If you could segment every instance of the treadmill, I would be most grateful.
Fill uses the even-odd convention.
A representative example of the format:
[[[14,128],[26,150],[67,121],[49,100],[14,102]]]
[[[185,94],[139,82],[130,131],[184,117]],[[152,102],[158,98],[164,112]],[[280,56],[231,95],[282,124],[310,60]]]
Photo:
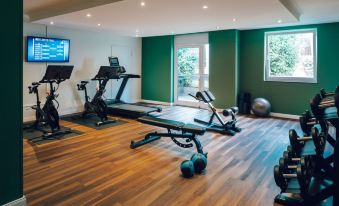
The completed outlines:
[[[119,65],[119,61],[117,57],[109,57],[109,62],[111,67],[118,70],[117,75],[110,79],[122,79],[122,83],[115,98],[116,99],[110,99],[106,100],[106,103],[108,107],[108,113],[112,115],[125,116],[125,117],[138,118],[143,116],[147,116],[152,113],[155,112],[161,112],[163,108],[159,107],[142,105],[137,103],[127,103],[121,100],[121,97],[124,91],[126,86],[129,79],[141,78],[141,76],[140,75],[132,74],[127,74],[125,73],[126,71],[124,67]]]

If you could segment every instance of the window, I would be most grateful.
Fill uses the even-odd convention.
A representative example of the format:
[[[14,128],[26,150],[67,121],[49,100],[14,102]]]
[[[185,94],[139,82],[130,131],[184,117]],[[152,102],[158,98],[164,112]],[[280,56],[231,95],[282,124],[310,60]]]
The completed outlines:
[[[199,33],[201,34],[185,35],[175,36],[175,54],[174,87],[175,103],[180,105],[195,106],[200,105],[190,94],[194,95],[199,91],[208,90],[209,86],[209,54],[208,33]]]
[[[306,30],[280,31],[281,32],[269,32],[265,33],[265,81],[299,82],[312,83],[317,83],[316,38],[316,29],[308,29]]]

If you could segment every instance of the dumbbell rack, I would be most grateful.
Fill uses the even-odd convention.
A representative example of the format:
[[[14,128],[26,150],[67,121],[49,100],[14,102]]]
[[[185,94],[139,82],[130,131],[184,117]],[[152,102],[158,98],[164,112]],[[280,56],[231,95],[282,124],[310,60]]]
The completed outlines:
[[[335,174],[334,179],[334,191],[336,191],[333,197],[333,205],[339,205],[339,171],[339,145],[338,141],[337,141],[334,148],[334,170]],[[336,137],[338,140],[339,134],[338,136],[339,132],[338,126],[337,124],[336,131]],[[339,114],[338,115],[339,117]]]
[[[320,95],[316,96],[311,103],[311,109],[314,116],[311,116],[311,113],[307,111],[300,119],[301,127],[305,135],[310,135],[312,126],[319,124],[325,133],[325,141],[322,148],[317,147],[314,139],[312,140],[305,141],[305,146],[299,151],[299,157],[310,157],[314,158],[315,167],[312,172],[310,184],[305,188],[299,188],[294,195],[293,190],[283,190],[275,198],[275,202],[284,205],[312,205],[320,202],[332,196],[333,196],[333,205],[339,205],[339,144],[337,140],[339,137],[339,88],[338,86],[336,92],[332,93],[335,97],[330,105],[326,99],[326,104],[321,104],[321,101],[314,101],[320,97],[320,100],[328,96],[322,89]],[[323,153],[327,144],[328,143],[333,147],[333,151],[329,156],[325,157]],[[335,129],[335,139],[328,132],[329,128],[328,125],[332,125]],[[297,180],[293,179],[287,183],[292,185],[292,189],[296,184]],[[320,182],[325,184],[320,187]]]

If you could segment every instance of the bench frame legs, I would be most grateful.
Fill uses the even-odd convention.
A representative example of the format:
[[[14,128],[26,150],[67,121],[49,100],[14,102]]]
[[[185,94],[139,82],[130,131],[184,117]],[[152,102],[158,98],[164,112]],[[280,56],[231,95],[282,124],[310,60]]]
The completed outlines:
[[[236,126],[237,121],[235,115],[235,114],[232,110],[231,114],[232,120],[225,122],[221,117],[214,106],[213,107],[212,103],[208,102],[207,104],[212,112],[212,114],[209,120],[210,121],[205,121],[195,118],[194,121],[198,123],[206,125],[206,130],[209,131],[216,132],[227,135],[231,135],[232,136],[241,131],[241,129],[237,127]],[[216,118],[218,120],[219,124],[214,123],[214,118]]]
[[[194,146],[195,144],[198,153],[206,155],[203,151],[203,148],[200,142],[197,138],[195,134],[189,133],[173,133],[169,128],[167,133],[159,133],[155,132],[147,134],[144,139],[136,141],[131,140],[130,149],[134,149],[157,140],[161,139],[161,137],[170,137],[174,143],[183,148],[190,148]],[[184,143],[181,142],[176,139],[186,139]]]

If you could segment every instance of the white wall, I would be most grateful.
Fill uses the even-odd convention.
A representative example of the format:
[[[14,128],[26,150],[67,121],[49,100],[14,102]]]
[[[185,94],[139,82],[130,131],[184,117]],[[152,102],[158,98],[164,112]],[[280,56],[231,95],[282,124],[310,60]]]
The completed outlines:
[[[25,39],[28,35],[34,36],[63,38],[71,40],[70,53],[70,62],[61,64],[70,65],[74,65],[74,69],[70,80],[61,83],[58,91],[59,95],[57,99],[61,105],[58,110],[60,115],[69,114],[82,111],[84,99],[84,95],[83,91],[78,91],[76,85],[82,80],[88,80],[94,77],[101,65],[109,65],[108,56],[119,56],[120,64],[126,67],[127,73],[137,74],[141,74],[141,39],[129,37],[119,36],[106,31],[100,31],[96,32],[83,30],[68,29],[54,26],[47,26],[38,24],[26,23],[24,25],[24,39],[23,37],[24,48],[26,48]],[[41,80],[45,72],[47,63],[27,63],[24,58],[23,63],[23,89],[24,121],[29,121],[34,119],[34,113],[29,107],[37,103],[34,95],[28,93],[27,87],[33,82]],[[128,83],[123,95],[122,99],[127,102],[136,102],[140,100],[141,92],[141,83],[140,79],[131,79]],[[113,80],[107,86],[105,96],[107,98],[114,98],[121,83],[121,80],[117,81]],[[90,97],[94,97],[96,82],[92,82],[88,85]],[[46,85],[40,87],[41,102],[45,102],[45,95],[47,91]]]

